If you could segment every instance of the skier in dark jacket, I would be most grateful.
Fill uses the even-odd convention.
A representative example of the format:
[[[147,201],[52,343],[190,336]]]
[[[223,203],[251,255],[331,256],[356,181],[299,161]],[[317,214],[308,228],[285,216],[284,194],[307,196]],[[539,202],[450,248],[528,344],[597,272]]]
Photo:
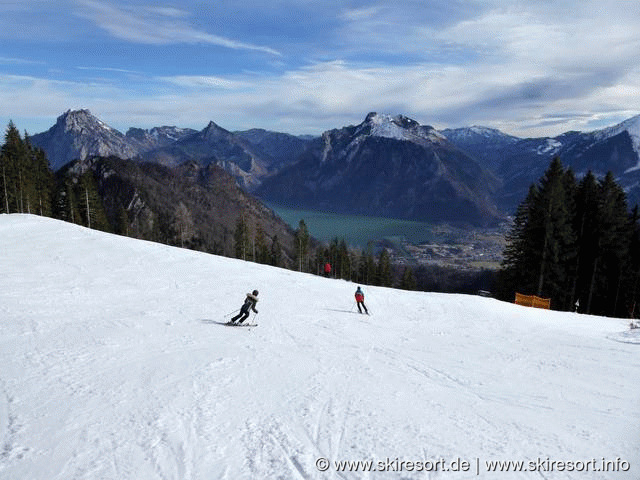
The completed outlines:
[[[368,314],[368,312],[367,308],[364,303],[364,294],[359,285],[355,293],[355,297],[359,312],[362,313],[361,305],[364,309],[366,314]]]
[[[255,290],[251,293],[247,293],[245,301],[240,310],[239,314],[234,317],[230,320],[229,324],[234,324],[239,318],[238,324],[242,324],[250,315],[250,310],[252,310],[257,314],[258,312],[256,308],[258,292],[259,291]]]

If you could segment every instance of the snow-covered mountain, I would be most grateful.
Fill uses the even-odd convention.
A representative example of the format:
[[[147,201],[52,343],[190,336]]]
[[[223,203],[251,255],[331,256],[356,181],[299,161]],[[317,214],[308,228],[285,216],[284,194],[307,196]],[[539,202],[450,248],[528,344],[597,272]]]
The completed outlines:
[[[355,134],[357,136],[367,136],[380,137],[425,144],[437,144],[444,145],[447,139],[431,126],[424,126],[412,119],[400,114],[394,116],[382,113],[373,112],[368,114],[364,121],[358,128]]]
[[[539,180],[553,157],[559,156],[565,166],[570,166],[579,177],[590,171],[601,177],[611,170],[617,180],[625,189],[632,204],[640,201],[640,115],[611,127],[591,132],[567,132],[556,137],[547,137],[519,139],[495,130],[480,128],[480,133],[475,135],[472,129],[465,128],[446,130],[442,132],[451,142],[489,169],[502,180],[502,186],[497,193],[496,200],[505,211],[514,211],[516,206],[525,198],[529,186]]]
[[[289,179],[273,181],[262,193],[265,197],[281,201],[296,201],[302,206],[337,210],[352,213],[372,213],[413,218],[450,221],[455,208],[465,213],[467,217],[454,219],[482,224],[489,218],[512,213],[525,196],[530,185],[539,179],[553,157],[558,156],[580,176],[590,170],[601,177],[611,170],[627,192],[631,204],[640,203],[640,116],[633,117],[617,125],[592,132],[567,132],[556,137],[518,138],[490,128],[477,126],[439,131],[403,116],[371,113],[361,125],[328,130],[321,138],[305,139],[287,134],[256,129],[240,132],[230,132],[212,122],[201,131],[174,127],[158,127],[148,130],[133,128],[124,135],[93,116],[87,109],[64,113],[50,130],[32,136],[32,143],[44,149],[54,170],[74,159],[97,155],[139,158],[172,167],[189,160],[205,166],[213,162],[232,174],[240,185],[253,191],[271,176]],[[416,200],[426,196],[415,193],[418,184],[403,191],[398,185],[403,176],[413,181],[419,177],[430,186],[425,193],[433,192],[426,202],[436,206],[430,208]],[[367,197],[365,183],[371,184],[373,179],[375,188],[388,190],[374,198]],[[301,161],[308,172],[276,174]],[[354,181],[363,181],[356,199],[346,197],[344,192],[354,188]],[[319,169],[311,157],[336,160]],[[425,151],[431,161],[417,160]],[[395,147],[413,145],[409,150]],[[357,172],[352,168],[356,163],[361,167]],[[386,172],[379,177],[371,172]],[[335,171],[326,170],[332,164]],[[429,178],[419,175],[429,172]],[[432,215],[437,210],[444,215]]]
[[[122,133],[106,124],[91,114],[89,110],[84,109],[73,111],[69,110],[59,117],[54,125],[48,131],[31,136],[32,145],[42,148],[46,153],[52,169],[56,170],[71,161],[78,159],[83,160],[91,156],[106,156],[113,155],[125,159],[136,156],[139,152],[135,145],[130,143]]]
[[[126,133],[126,138],[136,146],[139,152],[144,152],[168,146],[187,137],[196,133],[198,131],[188,128],[181,128],[173,126],[164,126],[160,127],[155,127],[151,129],[129,128]]]
[[[93,231],[47,218],[0,214],[0,477],[4,480],[99,479],[103,480],[264,479],[470,479],[637,480],[640,475],[640,335],[625,320],[537,310],[475,296],[422,293],[363,286],[371,317],[353,313],[353,284]],[[256,328],[233,328],[220,325],[254,288],[260,290]],[[512,462],[509,472],[490,472],[492,461]],[[341,472],[336,462],[372,462],[353,465]]]
[[[131,128],[124,135],[85,110],[66,111],[49,130],[32,136],[31,141],[35,146],[43,148],[53,170],[58,170],[72,160],[84,160],[93,156],[114,156],[124,159],[134,158],[173,167],[189,161],[195,161],[204,167],[214,162],[233,175],[241,186],[252,188],[259,184],[264,177],[296,160],[309,140],[282,133],[257,130],[233,133],[211,122],[201,131],[173,126],[155,127],[151,129]]]
[[[496,177],[448,141],[445,137],[430,126],[424,126],[404,116],[370,113],[361,124],[328,131],[311,143],[298,162],[266,179],[256,192],[260,197],[278,203],[337,212],[384,216],[417,220],[463,222],[479,224],[494,222],[500,217],[490,197],[499,184]]]
[[[471,144],[476,143],[480,143],[491,142],[501,144],[512,144],[520,140],[519,138],[505,133],[493,128],[480,126],[472,126],[453,129],[445,129],[441,131],[441,134],[449,140],[455,143],[464,141]]]
[[[270,162],[263,153],[241,137],[223,128],[211,121],[203,130],[183,138],[166,147],[147,152],[142,156],[145,160],[172,166],[176,166],[188,161],[195,161],[204,166],[212,163],[218,165],[234,176],[241,186],[251,189],[260,183],[270,172]]]

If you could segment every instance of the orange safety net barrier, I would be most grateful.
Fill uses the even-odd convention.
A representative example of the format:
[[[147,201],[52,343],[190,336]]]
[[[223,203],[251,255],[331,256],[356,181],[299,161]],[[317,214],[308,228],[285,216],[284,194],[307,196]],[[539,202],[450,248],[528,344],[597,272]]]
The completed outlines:
[[[528,306],[537,308],[550,309],[550,299],[541,298],[533,295],[524,295],[516,292],[515,297],[515,303],[519,305]]]

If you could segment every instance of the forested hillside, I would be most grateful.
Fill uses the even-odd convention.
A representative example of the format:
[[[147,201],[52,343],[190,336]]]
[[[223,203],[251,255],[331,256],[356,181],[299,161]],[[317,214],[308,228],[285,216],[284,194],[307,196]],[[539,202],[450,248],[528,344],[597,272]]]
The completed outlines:
[[[518,208],[512,229],[508,236],[504,262],[500,277],[500,293],[503,298],[512,300],[514,291],[551,298],[552,308],[562,310],[577,310],[581,312],[625,317],[635,315],[639,298],[640,268],[640,232],[638,207],[629,210],[625,193],[610,172],[599,180],[590,172],[579,180],[555,158],[540,181],[530,187],[528,194]]]

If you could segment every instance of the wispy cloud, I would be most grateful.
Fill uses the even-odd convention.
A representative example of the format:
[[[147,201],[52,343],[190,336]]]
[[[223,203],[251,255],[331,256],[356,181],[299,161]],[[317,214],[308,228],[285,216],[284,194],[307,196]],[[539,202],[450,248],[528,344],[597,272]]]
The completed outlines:
[[[9,65],[44,65],[47,63],[40,61],[36,61],[22,58],[4,57],[0,57],[0,64]]]
[[[259,51],[273,55],[282,55],[277,51],[269,47],[252,44],[212,34],[194,27],[186,20],[190,15],[186,12],[177,8],[156,7],[116,6],[112,4],[95,0],[82,0],[77,4],[81,7],[78,11],[78,15],[88,19],[118,39],[138,43],[154,45],[163,45],[191,43],[200,43],[220,46],[226,48]]]
[[[86,71],[95,71],[112,72],[116,73],[135,74],[141,74],[142,72],[134,70],[110,67],[106,67],[84,66],[77,66],[76,69]]]
[[[228,128],[264,127],[299,133],[313,133],[362,120],[369,110],[403,113],[438,127],[484,124],[518,135],[543,135],[594,128],[640,113],[640,7],[627,0],[432,0],[400,0],[392,7],[381,1],[349,3],[332,0],[321,4],[311,0],[277,0],[271,3],[242,0],[227,4],[205,4],[192,0],[155,4],[141,0],[59,0],[73,2],[73,9],[55,8],[40,0],[24,0],[44,22],[46,34],[28,31],[35,38],[10,48],[26,37],[22,11],[0,15],[0,64],[0,110],[15,112],[17,98],[26,98],[24,112],[87,106],[116,126],[153,126],[170,122],[196,128],[212,120]],[[85,42],[98,31],[129,43],[127,55],[117,56],[97,42]],[[101,79],[79,74],[79,70],[105,72]],[[28,63],[28,58],[46,60],[47,70]],[[5,74],[30,74],[30,79],[8,80]],[[225,50],[199,48],[200,44],[222,46]],[[49,32],[71,33],[52,38]],[[150,44],[158,58],[148,56]],[[67,85],[53,80],[72,79]],[[267,55],[245,55],[251,51]]]
[[[203,88],[208,89],[212,88],[217,89],[236,89],[248,86],[246,82],[228,79],[222,77],[212,76],[200,76],[178,75],[180,76],[164,77],[157,77],[158,82],[159,81],[165,82],[189,89],[193,88],[198,89]]]

